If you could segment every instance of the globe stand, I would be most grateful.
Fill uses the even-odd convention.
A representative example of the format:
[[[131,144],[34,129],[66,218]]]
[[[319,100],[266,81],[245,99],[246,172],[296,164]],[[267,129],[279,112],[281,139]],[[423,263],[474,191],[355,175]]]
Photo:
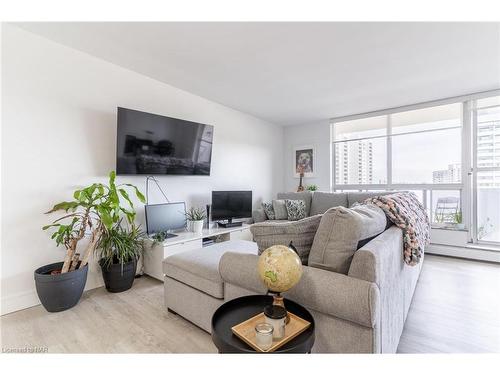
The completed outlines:
[[[284,297],[280,295],[282,294],[279,292],[275,292],[268,290],[268,294],[272,295],[273,297],[273,305],[281,306],[282,307],[286,310],[284,303]],[[285,324],[288,324],[290,320],[290,316],[289,318],[288,313],[287,311],[287,315],[285,319]]]

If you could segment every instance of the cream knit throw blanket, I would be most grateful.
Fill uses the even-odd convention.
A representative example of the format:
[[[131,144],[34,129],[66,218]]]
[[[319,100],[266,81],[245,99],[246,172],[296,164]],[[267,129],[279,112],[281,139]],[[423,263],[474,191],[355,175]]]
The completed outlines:
[[[404,247],[403,254],[405,263],[411,266],[418,264],[424,252],[424,248],[430,241],[430,222],[424,207],[419,201],[414,193],[410,192],[401,192],[367,199],[365,202],[375,204],[383,210],[390,221],[403,230],[403,239]]]

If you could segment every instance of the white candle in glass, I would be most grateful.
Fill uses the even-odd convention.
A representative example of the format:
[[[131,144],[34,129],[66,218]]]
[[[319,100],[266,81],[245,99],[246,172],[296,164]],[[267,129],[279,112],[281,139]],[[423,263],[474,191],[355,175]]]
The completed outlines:
[[[272,346],[273,338],[273,326],[267,323],[260,323],[255,326],[256,341],[257,345],[263,350],[267,350]]]

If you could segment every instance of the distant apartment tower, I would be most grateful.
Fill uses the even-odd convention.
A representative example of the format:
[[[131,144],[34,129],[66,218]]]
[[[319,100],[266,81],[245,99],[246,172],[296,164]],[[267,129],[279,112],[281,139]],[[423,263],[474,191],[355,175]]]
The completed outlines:
[[[492,121],[491,120],[478,124],[477,132],[477,164],[478,168],[491,168],[500,167],[500,121],[496,120]],[[500,188],[500,173],[493,171],[477,173],[478,187],[489,188]]]
[[[369,141],[348,141],[350,142],[337,143],[335,147],[335,167],[336,171],[335,176],[335,184],[369,184],[373,183],[373,152],[372,143]]]
[[[448,169],[444,170],[433,171],[433,183],[439,184],[440,183],[457,183],[461,182],[461,163],[456,163],[454,164],[448,165]]]
[[[478,168],[496,168],[500,167],[500,121],[489,121],[478,125],[477,132],[477,164]],[[461,165],[457,163],[448,166],[448,169],[444,170],[433,171],[433,183],[457,183],[461,182]],[[500,173],[493,171],[478,172],[477,181],[478,187],[485,188],[500,188]]]

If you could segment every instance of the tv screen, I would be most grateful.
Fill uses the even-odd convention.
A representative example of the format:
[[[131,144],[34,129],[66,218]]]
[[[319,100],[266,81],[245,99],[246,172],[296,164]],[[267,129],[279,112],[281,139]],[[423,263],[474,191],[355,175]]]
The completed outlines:
[[[119,107],[117,119],[117,174],[128,175],[140,174],[149,175],[210,175],[213,134],[213,126]]]
[[[224,220],[236,218],[247,218],[252,216],[252,191],[212,191],[212,199],[211,212],[212,220]]]

